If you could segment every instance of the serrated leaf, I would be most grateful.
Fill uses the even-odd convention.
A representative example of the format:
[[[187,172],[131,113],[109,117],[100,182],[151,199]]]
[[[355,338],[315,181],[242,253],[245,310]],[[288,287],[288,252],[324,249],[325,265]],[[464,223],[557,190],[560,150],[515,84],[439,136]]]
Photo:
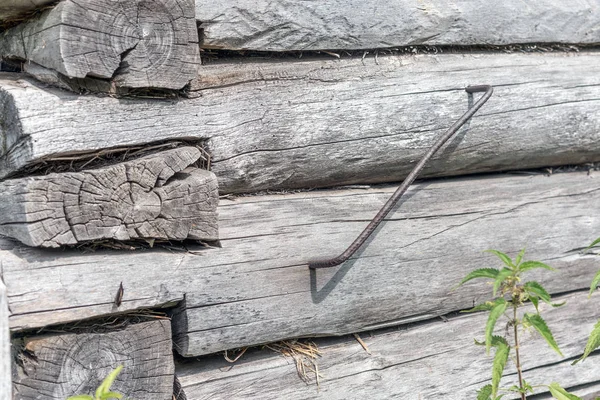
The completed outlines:
[[[520,264],[525,253],[526,248],[523,248],[519,253],[516,258],[515,261],[515,265],[518,267]]]
[[[533,281],[527,281],[523,286],[523,287],[529,295],[537,297],[546,303],[553,307],[557,307],[561,306],[565,304],[565,302],[559,303],[551,303],[551,296],[545,289],[542,285],[537,282]],[[538,308],[536,304],[536,311]]]
[[[119,366],[109,373],[97,389],[95,393],[95,397],[100,398],[104,394],[111,391],[110,389],[115,380],[123,368],[123,365],[119,365]]]
[[[489,384],[483,387],[478,391],[477,392],[477,400],[490,400],[491,398],[492,390],[492,386],[493,385]]]
[[[505,265],[511,268],[515,268],[515,266],[512,261],[510,257],[504,253],[501,252],[496,250],[491,249],[484,251],[495,255],[505,264]]]
[[[473,279],[480,278],[486,278],[495,279],[498,274],[499,270],[492,268],[481,268],[483,269],[478,269],[471,272],[456,286],[451,290],[453,290],[467,282]]]
[[[471,309],[459,311],[462,313],[468,313],[480,311],[488,311],[492,309],[495,303],[491,301],[487,301],[487,302],[477,305]]]
[[[589,296],[587,297],[591,297],[592,293],[595,291],[598,286],[598,285],[600,282],[600,270],[599,270],[594,277],[590,286]]]
[[[113,392],[107,392],[100,397],[100,400],[118,399],[122,399],[123,395],[119,393]]]
[[[582,361],[589,356],[588,355],[599,347],[600,347],[600,320],[595,325],[588,339],[583,355],[572,363],[573,365],[580,361]]]
[[[519,272],[521,273],[534,269],[541,268],[546,269],[551,271],[555,271],[555,269],[551,267],[544,263],[537,261],[524,261],[519,267]]]
[[[539,307],[538,309],[539,303],[539,299],[537,296],[529,294],[529,298],[532,303],[534,306],[537,312],[539,313]]]
[[[554,382],[549,385],[549,389],[552,396],[557,400],[582,400],[581,398],[575,395],[568,392],[564,389],[558,384],[558,383]]]
[[[560,355],[563,356],[551,332],[543,318],[538,314],[527,314],[527,312],[524,316],[524,320],[526,321],[537,330],[550,346],[553,349]]]
[[[67,398],[67,400],[94,400],[94,398],[90,395],[75,395],[77,396],[72,396]]]
[[[495,335],[492,339],[492,346],[496,348],[493,364],[492,371],[492,398],[496,398],[501,378],[502,378],[503,372],[510,353],[510,346],[504,338]]]
[[[486,324],[485,335],[486,349],[486,353],[489,354],[489,350],[492,344],[493,338],[493,332],[495,324],[498,319],[505,311],[507,307],[507,303],[504,298],[500,298],[495,301],[494,306],[491,311]]]
[[[513,273],[512,269],[504,268],[500,270],[494,282],[493,287],[493,295],[496,296],[498,290],[506,279],[508,277],[512,275]]]

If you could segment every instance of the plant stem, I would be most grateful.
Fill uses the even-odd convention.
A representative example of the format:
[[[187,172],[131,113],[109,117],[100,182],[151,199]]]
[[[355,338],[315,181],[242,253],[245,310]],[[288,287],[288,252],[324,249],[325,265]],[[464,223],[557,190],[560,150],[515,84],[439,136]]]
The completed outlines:
[[[526,395],[524,389],[523,381],[522,376],[522,371],[520,361],[519,351],[518,330],[517,310],[518,304],[518,299],[513,297],[513,321],[515,342],[516,364],[518,375],[519,382],[519,386],[521,390],[521,400],[526,400]]]

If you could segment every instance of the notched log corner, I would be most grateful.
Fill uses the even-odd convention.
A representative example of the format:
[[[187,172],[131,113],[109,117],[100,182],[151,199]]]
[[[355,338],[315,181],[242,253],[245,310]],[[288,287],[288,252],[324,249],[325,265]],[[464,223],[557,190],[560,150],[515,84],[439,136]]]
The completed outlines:
[[[218,187],[215,175],[193,165],[203,156],[197,147],[179,147],[173,149],[103,168],[78,172],[53,173],[48,175],[8,180],[0,183],[0,234],[14,238],[30,246],[55,247],[105,239],[124,240],[145,239],[218,241],[217,207],[218,201]]]
[[[174,380],[174,364],[172,352],[170,321],[162,319],[153,321],[128,325],[121,330],[99,333],[88,332],[48,334],[14,340],[18,351],[13,385],[16,398],[24,400],[41,398],[63,400],[68,397],[79,394],[93,394],[95,389],[110,371],[122,364],[123,368],[112,387],[113,391],[123,394],[125,398],[152,400],[172,400]]]
[[[7,30],[0,35],[0,56],[5,59],[24,60],[37,64],[40,68],[31,68],[28,73],[43,81],[65,87],[118,93],[118,88],[146,88],[176,90],[183,89],[197,74],[200,63],[197,31],[195,17],[195,5],[193,0],[182,0],[122,1],[117,4],[112,0],[90,0],[80,1],[64,0],[38,16]]]

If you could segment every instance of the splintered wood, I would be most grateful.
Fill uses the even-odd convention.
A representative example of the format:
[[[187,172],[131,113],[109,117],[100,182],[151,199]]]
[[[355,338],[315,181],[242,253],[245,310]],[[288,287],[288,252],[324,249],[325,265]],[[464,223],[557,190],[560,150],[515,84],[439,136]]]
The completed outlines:
[[[180,89],[196,76],[200,63],[198,41],[193,0],[157,0],[145,1],[83,0],[79,1],[65,0],[34,18],[4,32],[0,37],[0,55],[4,58],[14,59],[32,62],[58,73],[65,77],[82,79],[88,77],[103,79],[107,82],[107,91],[114,85],[118,87]],[[31,73],[44,81],[44,73],[31,69]]]
[[[55,247],[105,239],[127,240],[136,239],[170,239],[177,240],[192,239],[208,241],[218,240],[217,214],[218,192],[216,177],[210,172],[193,166],[201,156],[201,151],[194,147],[180,147],[137,159],[94,170],[59,173],[4,181],[0,183],[0,233],[17,239],[30,246]]]
[[[11,369],[11,345],[9,329],[9,315],[8,302],[6,294],[6,288],[3,282],[0,269],[0,400],[12,400]]]
[[[114,368],[123,365],[123,369],[112,386],[112,391],[120,393],[126,398],[150,400],[170,400],[173,392],[174,372],[170,323],[167,319],[130,325],[120,330],[98,333],[62,333],[29,337],[24,339],[23,348],[19,351],[14,384],[15,396],[21,400],[39,399],[41,394],[45,400],[63,400],[70,396],[81,394],[93,394],[95,389]]]

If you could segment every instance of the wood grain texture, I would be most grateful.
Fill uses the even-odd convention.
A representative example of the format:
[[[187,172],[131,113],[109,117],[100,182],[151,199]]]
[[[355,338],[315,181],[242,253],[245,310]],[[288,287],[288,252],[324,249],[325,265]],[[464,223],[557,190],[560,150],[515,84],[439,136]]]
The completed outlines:
[[[80,96],[38,86],[15,75],[1,75],[0,106],[7,118],[3,121],[0,160],[0,178],[48,155],[178,138],[207,139],[221,192],[243,192],[280,188],[324,187],[341,184],[398,181],[405,177],[414,164],[431,145],[468,107],[470,97],[462,90],[466,85],[485,83],[495,85],[494,96],[446,148],[431,161],[423,176],[442,176],[511,169],[543,167],[600,160],[600,66],[598,52],[575,54],[495,54],[392,56],[365,60],[364,66],[360,59],[212,64],[204,67],[190,94],[195,99],[155,101],[133,100]]]
[[[0,22],[5,22],[21,18],[23,16],[56,2],[56,0],[3,0],[0,4]]]
[[[196,14],[203,30],[202,46],[207,48],[264,50],[275,51],[345,49],[371,49],[419,45],[471,45],[488,44],[499,45],[519,43],[596,43],[600,41],[600,8],[596,0],[578,0],[567,5],[559,0],[544,0],[533,3],[516,0],[508,0],[490,7],[486,1],[459,0],[450,3],[444,0],[406,1],[362,0],[305,1],[229,0],[216,2],[196,0]]]
[[[48,175],[0,181],[0,234],[15,238],[30,246],[56,247],[103,239],[129,240],[134,239],[152,239],[179,240],[192,239],[210,241],[218,240],[217,214],[218,194],[217,180],[214,174],[194,166],[201,156],[200,150],[194,147],[181,147],[94,170],[85,170],[78,172],[54,173]]]
[[[2,275],[0,273],[0,400],[12,400],[11,358],[11,348],[9,324],[9,312],[6,288],[4,284]]]
[[[597,234],[600,224],[600,181],[595,174],[574,173],[545,176],[498,176],[425,182],[412,187],[398,210],[390,215],[373,240],[351,261],[341,267],[309,274],[307,260],[339,254],[364,227],[396,187],[359,190],[317,191],[286,195],[254,196],[222,201],[219,207],[219,225],[222,248],[176,254],[158,249],[131,253],[107,251],[86,254],[30,248],[4,242],[0,259],[12,309],[11,328],[15,331],[115,312],[112,302],[121,281],[126,289],[120,311],[166,304],[186,298],[186,308],[173,318],[176,347],[186,357],[299,336],[336,335],[423,320],[473,305],[488,288],[474,285],[450,293],[450,289],[472,269],[499,265],[492,256],[481,252],[492,247],[515,255],[524,245],[528,248],[526,258],[546,262],[559,270],[553,274],[547,271],[531,274],[555,293],[589,287],[589,281],[599,266],[597,258],[579,253]],[[97,288],[91,292],[86,282],[94,282]]]
[[[454,400],[475,399],[477,390],[491,381],[492,357],[486,357],[484,348],[473,345],[473,338],[483,339],[487,313],[453,316],[446,323],[439,319],[423,324],[362,334],[362,338],[372,354],[368,355],[353,337],[315,339],[322,356],[316,360],[321,376],[318,389],[311,373],[312,382],[309,386],[297,376],[295,361],[266,349],[251,349],[235,364],[227,363],[222,355],[202,358],[192,361],[176,363],[176,373],[188,398],[200,400],[222,396],[249,399],[358,399],[362,398],[385,399],[427,399]],[[600,366],[600,355],[596,354],[582,363],[571,367],[572,360],[581,354],[589,334],[600,315],[597,298],[587,299],[585,291],[559,298],[567,302],[563,308],[551,309],[545,305],[542,312],[565,357],[558,356],[538,334],[530,333],[521,336],[522,342],[521,352],[524,378],[533,385],[548,384],[555,380],[565,387],[595,384],[597,392],[599,383],[597,371]],[[500,387],[509,387],[517,383],[516,370],[509,359]],[[497,334],[505,335],[505,321],[500,319],[497,326]],[[574,391],[581,395],[589,393],[591,388]],[[547,390],[536,388],[539,398],[551,398],[540,395]]]
[[[173,391],[174,369],[170,324],[167,319],[130,325],[121,330],[102,333],[66,333],[27,337],[24,341],[14,385],[16,399],[49,399],[63,400],[70,396],[81,394],[92,394],[106,376],[119,365],[123,365],[123,369],[112,386],[111,390],[123,394],[124,398],[155,400],[171,400]]]
[[[200,61],[193,0],[153,0],[149,1],[135,0],[85,0],[81,1],[65,0],[35,18],[6,31],[0,35],[0,55],[5,58],[31,61],[71,78],[93,77],[108,80],[116,87],[143,88],[182,89],[197,73]]]

